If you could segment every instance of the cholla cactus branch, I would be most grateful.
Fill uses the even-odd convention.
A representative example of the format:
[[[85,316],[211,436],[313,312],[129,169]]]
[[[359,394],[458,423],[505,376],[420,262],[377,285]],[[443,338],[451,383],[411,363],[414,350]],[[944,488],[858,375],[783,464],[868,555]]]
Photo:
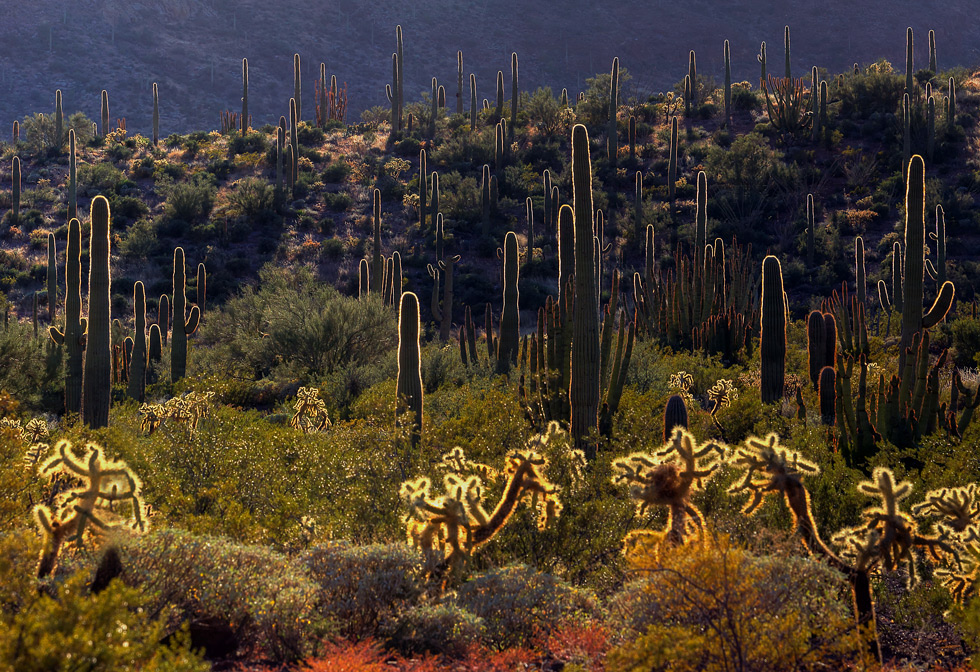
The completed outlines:
[[[318,388],[301,387],[297,393],[297,400],[293,407],[295,412],[289,423],[292,427],[299,429],[305,434],[321,431],[332,424],[329,418],[324,401],[320,397]]]
[[[104,459],[102,447],[88,443],[80,459],[74,455],[69,440],[57,442],[53,454],[39,466],[39,474],[50,479],[62,472],[81,481],[79,486],[62,493],[56,497],[52,508],[42,504],[34,508],[35,521],[47,537],[38,570],[38,577],[47,576],[54,568],[60,548],[66,540],[81,545],[88,530],[98,533],[127,526],[136,532],[145,532],[148,526],[146,506],[141,497],[142,483],[124,462]],[[128,518],[118,514],[116,503],[130,503],[130,514]]]

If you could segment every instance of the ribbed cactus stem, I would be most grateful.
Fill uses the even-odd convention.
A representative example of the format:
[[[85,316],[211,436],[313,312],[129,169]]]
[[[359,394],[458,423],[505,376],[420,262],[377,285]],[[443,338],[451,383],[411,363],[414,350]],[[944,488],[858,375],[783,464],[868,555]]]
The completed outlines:
[[[757,60],[759,61],[761,68],[760,82],[767,82],[767,69],[766,46],[766,42],[762,40],[759,55],[757,55]]]
[[[948,81],[947,106],[948,104],[947,110],[946,121],[947,125],[951,126],[955,125],[956,111],[956,91],[954,78],[950,77]]]
[[[196,299],[196,303],[200,311],[202,321],[205,313],[206,292],[207,284],[207,274],[205,265],[200,262],[197,268],[196,283],[196,290],[197,294]]]
[[[791,79],[791,61],[790,38],[790,29],[787,24],[784,28],[784,40],[785,62],[785,79]]]
[[[947,278],[946,269],[946,238],[944,212],[941,205],[937,205],[936,210],[936,229],[934,233],[930,233],[929,237],[936,242],[936,262],[934,265],[928,258],[925,263],[930,276],[933,279],[941,286],[945,283]]]
[[[298,178],[298,167],[299,151],[298,130],[299,110],[298,101],[291,99],[289,107],[290,109],[290,137],[291,157],[290,171],[291,179],[290,188],[293,189]]]
[[[655,245],[655,232],[653,224],[646,225],[645,246],[645,280],[649,282],[654,277],[655,271],[656,256]]]
[[[426,149],[422,148],[419,155],[419,217],[420,231],[425,232],[426,219],[428,199],[428,184],[427,161]]]
[[[77,188],[76,147],[75,149],[76,139],[74,129],[69,129],[68,135],[69,139],[69,179],[67,199],[67,206],[68,210],[67,215],[69,221],[73,219],[77,218]]]
[[[935,121],[936,117],[935,102],[934,96],[930,95],[927,98],[927,158],[933,161],[935,142]]]
[[[373,194],[373,259],[371,273],[372,279],[371,292],[378,296],[382,295],[384,273],[381,243],[381,193],[379,189],[375,189]]]
[[[49,233],[47,240],[47,263],[46,278],[48,309],[49,323],[54,326],[57,310],[57,277],[56,244],[54,233]]]
[[[935,31],[931,29],[928,34],[929,48],[929,69],[933,74],[938,73]]]
[[[437,79],[434,76],[431,80],[430,107],[428,134],[429,138],[434,138],[436,126],[436,119],[438,115],[438,93],[439,87]]]
[[[190,311],[188,316],[186,309],[186,279],[185,256],[182,247],[177,247],[174,252],[173,277],[173,325],[171,343],[171,382],[175,383],[185,376],[186,369],[187,347],[187,338],[197,330],[200,318],[200,310],[198,306],[194,306]]]
[[[618,108],[619,74],[619,59],[615,56],[612,65],[608,105],[608,128],[607,155],[609,160],[615,165],[617,160],[618,148],[617,114]]]
[[[400,109],[398,103],[398,81],[399,67],[398,56],[397,52],[392,54],[392,82],[388,91],[391,108],[390,115],[390,139],[393,140],[397,137],[401,122],[400,115]]]
[[[908,166],[911,155],[911,110],[910,95],[906,92],[903,97],[902,109],[903,111],[903,167],[908,171]]]
[[[358,296],[359,300],[366,300],[370,293],[370,282],[369,265],[366,259],[361,259],[359,263],[359,273]]]
[[[678,121],[676,116],[671,118],[669,151],[668,166],[668,194],[671,214],[673,214],[675,201],[675,190],[677,179],[678,149]]]
[[[637,238],[643,230],[643,176],[641,171],[636,171],[635,176],[634,211],[634,234]]]
[[[818,384],[818,390],[820,406],[821,420],[824,425],[834,426],[836,419],[836,375],[834,367],[829,365],[822,368],[819,373]]]
[[[431,222],[438,218],[440,211],[440,180],[438,172],[434,171],[430,175],[429,206],[429,220]]]
[[[866,299],[866,277],[865,252],[863,239],[860,235],[855,238],[855,270],[856,292],[858,303],[863,306],[867,306]]]
[[[65,327],[63,332],[52,326],[49,330],[50,336],[56,344],[65,346],[67,352],[65,394],[65,414],[79,414],[81,406],[83,368],[83,355],[87,322],[81,315],[81,263],[80,259],[81,245],[80,221],[76,218],[69,221],[66,266]]]
[[[814,310],[808,315],[807,324],[807,333],[808,369],[810,379],[815,389],[818,387],[820,372],[823,367],[833,363],[833,359],[829,363],[825,358],[827,348],[826,339],[826,330],[824,324],[824,316],[820,311]]]
[[[503,71],[498,70],[496,81],[496,106],[494,116],[495,123],[499,123],[499,120],[502,118],[504,101],[504,96]]]
[[[162,339],[159,325],[156,322],[150,325],[149,331],[148,352],[148,361],[159,362],[162,358]]]
[[[481,188],[481,203],[482,209],[481,213],[482,223],[482,233],[485,237],[490,235],[490,204],[491,198],[490,187],[490,170],[489,165],[484,164],[483,169]]]
[[[724,97],[725,111],[725,123],[730,128],[732,116],[732,82],[731,67],[730,44],[728,40],[725,40],[724,45],[725,81]]]
[[[102,90],[101,95],[101,119],[102,123],[101,132],[102,137],[105,137],[109,132],[109,116],[108,95],[106,90]]]
[[[402,294],[399,310],[398,372],[396,381],[397,407],[399,415],[406,410],[413,412],[411,438],[413,447],[417,447],[420,440],[423,417],[423,390],[421,372],[419,313],[419,304],[417,296],[410,291]]]
[[[242,94],[241,131],[242,136],[247,135],[248,123],[248,63],[246,58],[243,58],[242,63],[242,81],[243,85]]]
[[[159,100],[158,85],[155,81],[152,85],[152,98],[153,102],[152,123],[152,141],[154,146],[157,146],[159,142]]]
[[[141,281],[137,281],[134,286],[135,330],[135,337],[133,341],[133,348],[129,366],[128,391],[129,396],[140,402],[144,402],[148,353],[147,336],[146,332],[145,293],[144,285]]]
[[[572,166],[575,254],[575,297],[572,314],[572,348],[569,397],[571,408],[571,433],[577,447],[585,452],[587,459],[595,460],[598,448],[588,435],[598,430],[598,415],[600,395],[599,363],[599,313],[596,298],[595,264],[596,250],[593,213],[592,179],[588,132],[585,126],[576,123],[572,131]]]
[[[170,322],[170,301],[168,295],[165,294],[160,297],[158,304],[158,319],[157,323],[161,332],[162,345],[166,345],[168,342],[171,320]]]
[[[398,109],[397,116],[397,130],[401,130],[402,126],[404,105],[404,62],[403,33],[401,25],[396,25],[396,32],[397,75],[397,90],[396,88]]]
[[[814,203],[813,194],[808,194],[806,204],[807,230],[807,264],[809,268],[813,268],[814,264],[815,250],[815,226]]]
[[[905,94],[911,97],[913,95],[914,77],[913,52],[913,32],[911,27],[907,27],[906,52],[906,67],[905,90]]]
[[[786,324],[787,320],[783,284],[780,263],[775,256],[769,255],[763,260],[762,275],[762,290],[761,309],[762,317],[760,339],[761,361],[761,375],[760,390],[762,403],[776,403],[782,400],[784,388],[786,345]]]
[[[464,76],[462,51],[457,51],[457,83],[456,106],[456,114],[463,114],[463,84]]]
[[[64,140],[64,130],[63,132],[64,120],[62,102],[62,93],[60,89],[56,90],[55,113],[55,131],[54,146],[59,154]]]
[[[518,57],[515,51],[511,58],[512,81],[512,89],[511,106],[510,123],[508,127],[508,140],[513,141],[517,121],[519,94],[518,83]]]
[[[566,204],[560,207],[558,215],[558,239],[559,275],[558,279],[559,289],[559,304],[564,307],[566,300],[567,285],[575,272],[575,248],[574,239],[575,233],[574,212],[571,206]]]
[[[505,237],[503,252],[503,305],[499,327],[498,346],[496,372],[500,374],[506,374],[512,364],[516,364],[520,343],[519,300],[519,252],[517,234],[510,230]]]
[[[664,413],[664,427],[663,438],[666,443],[674,433],[675,428],[680,427],[687,429],[689,421],[687,408],[684,399],[679,395],[672,395],[668,400]]]
[[[470,130],[474,131],[476,127],[478,111],[478,103],[475,74],[470,73]]]
[[[301,59],[299,54],[295,53],[293,57],[294,83],[294,98],[296,102],[296,114],[297,120],[302,119],[301,108]]]
[[[690,82],[690,105],[692,109],[696,110],[700,102],[699,100],[698,83],[696,61],[696,55],[694,50],[689,51],[689,70],[688,75]]]
[[[96,196],[92,201],[90,215],[91,227],[89,256],[88,329],[85,352],[81,409],[83,422],[93,429],[107,426],[108,422],[112,379],[110,286],[109,262],[110,258],[110,214],[108,201],[102,196]]]
[[[11,215],[12,221],[16,223],[19,218],[21,194],[21,185],[22,180],[21,171],[21,162],[18,156],[14,156],[12,160],[12,171],[11,175],[12,183],[11,210]]]
[[[533,203],[531,197],[527,197],[526,200],[527,244],[526,263],[530,263],[533,261],[535,233]]]

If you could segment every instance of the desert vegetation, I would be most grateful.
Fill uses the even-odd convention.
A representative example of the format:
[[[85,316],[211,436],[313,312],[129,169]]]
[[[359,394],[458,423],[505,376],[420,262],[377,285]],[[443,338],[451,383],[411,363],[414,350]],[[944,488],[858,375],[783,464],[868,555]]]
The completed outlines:
[[[980,272],[979,74],[965,68],[941,69],[932,33],[925,68],[907,32],[905,69],[881,60],[839,73],[790,71],[790,28],[782,35],[785,67],[761,44],[758,81],[733,82],[727,41],[722,85],[699,70],[695,51],[675,89],[642,98],[625,95],[629,64],[615,60],[580,91],[538,89],[515,52],[492,83],[476,81],[458,52],[456,81],[433,83],[420,101],[405,96],[403,68],[414,46],[398,26],[386,104],[349,119],[346,86],[294,56],[292,93],[276,126],[251,127],[249,65],[243,58],[241,108],[214,111],[219,130],[168,134],[158,120],[166,99],[153,85],[153,133],[130,135],[102,91],[100,121],[66,112],[60,90],[53,109],[15,121],[0,150],[0,602],[0,670],[364,670],[953,670],[980,662],[980,469],[978,280]]]

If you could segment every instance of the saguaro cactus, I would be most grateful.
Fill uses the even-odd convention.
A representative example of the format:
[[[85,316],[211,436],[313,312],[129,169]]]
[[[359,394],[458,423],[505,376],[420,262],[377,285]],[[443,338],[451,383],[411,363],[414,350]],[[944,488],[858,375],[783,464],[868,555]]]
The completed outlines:
[[[456,106],[456,114],[463,114],[463,101],[462,97],[463,93],[463,82],[464,76],[462,51],[457,51],[457,83]]]
[[[295,53],[293,57],[294,83],[294,98],[296,102],[296,115],[298,121],[302,118],[301,111],[301,59],[299,54]]]
[[[728,40],[725,40],[724,45],[725,81],[724,97],[725,109],[725,125],[731,127],[732,112],[731,108],[732,98],[731,64],[730,49],[730,44]]]
[[[511,65],[512,73],[512,87],[511,110],[510,123],[508,127],[508,140],[513,141],[516,123],[517,123],[518,103],[519,98],[518,91],[518,57],[515,51],[512,55]]]
[[[914,76],[913,53],[913,32],[911,27],[907,27],[906,55],[906,67],[905,94],[911,97],[914,91]]]
[[[587,459],[595,459],[598,447],[589,438],[590,433],[598,430],[598,415],[600,395],[599,354],[599,315],[596,288],[595,262],[596,252],[591,166],[588,131],[584,125],[576,124],[572,131],[572,165],[575,253],[575,297],[572,315],[572,348],[569,399],[571,407],[571,432],[577,448],[585,452]]]
[[[171,382],[175,383],[184,377],[186,369],[187,343],[187,337],[193,334],[198,328],[201,313],[198,306],[194,306],[187,317],[186,304],[186,275],[184,250],[180,247],[176,247],[174,253],[173,276],[173,325],[171,343]]]
[[[672,395],[668,400],[664,413],[664,441],[667,442],[674,433],[675,428],[680,427],[687,430],[689,420],[686,405],[683,397],[679,395]]]
[[[80,414],[81,406],[83,367],[83,358],[87,320],[81,317],[81,263],[80,259],[81,245],[80,221],[74,217],[68,224],[68,234],[66,272],[65,324],[63,332],[52,326],[48,331],[55,344],[66,346],[67,353],[65,393],[65,414]]]
[[[247,58],[242,58],[242,80],[243,84],[242,101],[241,126],[241,132],[242,136],[246,136],[248,125],[248,65]]]
[[[55,322],[57,309],[57,276],[56,253],[56,245],[55,238],[53,233],[49,233],[47,241],[47,270],[46,275],[47,295],[49,314],[49,321],[52,326]]]
[[[18,156],[14,156],[12,160],[12,171],[11,175],[12,183],[11,210],[11,215],[12,221],[16,223],[19,219],[19,215],[21,194],[21,162]]]
[[[109,124],[110,122],[108,100],[108,95],[106,90],[102,90],[101,95],[101,119],[102,125],[101,130],[101,134],[103,138],[109,133]]]
[[[760,82],[767,82],[767,70],[766,47],[766,41],[761,42],[760,52],[757,56],[757,60],[759,61],[761,68]]]
[[[943,284],[933,305],[927,313],[923,314],[924,239],[925,235],[924,212],[924,195],[925,191],[924,162],[921,156],[915,154],[909,162],[907,177],[904,276],[902,323],[899,372],[904,370],[906,349],[911,345],[913,336],[922,330],[930,328],[942,320],[950,309],[954,296],[954,285],[948,281]]]
[[[607,151],[608,159],[614,164],[616,163],[618,152],[617,116],[618,106],[619,70],[619,60],[616,56],[613,60],[611,74],[608,107],[608,134]]]
[[[69,129],[68,135],[69,139],[69,179],[67,199],[67,216],[70,221],[77,218],[77,188],[76,165],[76,152],[75,147],[76,141],[74,129]]]
[[[929,70],[934,74],[938,72],[935,32],[934,30],[929,30],[928,36],[929,44]]]
[[[374,239],[373,260],[371,272],[372,276],[372,280],[371,291],[378,296],[382,294],[384,276],[383,271],[383,265],[381,245],[381,193],[379,189],[375,189],[373,193],[373,219]]]
[[[790,41],[790,29],[787,24],[784,28],[784,40],[785,62],[785,79],[792,79],[791,74],[791,64]]]
[[[501,375],[507,373],[511,365],[516,362],[520,343],[519,308],[519,253],[516,233],[509,231],[505,238],[503,256],[503,276],[504,280],[503,295],[503,309],[501,315],[499,330],[496,372]]]
[[[784,384],[786,345],[786,312],[784,298],[783,282],[779,260],[775,256],[769,255],[764,259],[762,269],[762,290],[761,309],[762,317],[760,339],[761,361],[761,375],[760,390],[762,403],[775,403],[782,400]]]
[[[62,96],[61,89],[56,90],[55,113],[55,129],[54,148],[60,153],[63,142],[63,119]]]
[[[675,201],[675,191],[677,179],[678,149],[678,121],[676,116],[671,118],[669,151],[668,164],[668,196],[670,204],[670,212],[673,216]]]
[[[470,130],[474,131],[476,127],[478,109],[478,104],[475,74],[470,73]]]
[[[927,271],[932,279],[935,280],[940,287],[945,283],[947,278],[946,271],[946,238],[944,212],[941,205],[936,205],[936,231],[930,233],[929,237],[936,242],[936,262],[934,265],[931,260],[926,259],[925,266]]]
[[[148,350],[146,327],[145,298],[145,290],[142,281],[137,281],[134,286],[135,330],[135,337],[133,341],[133,348],[129,366],[128,395],[140,402],[144,401],[145,392]]]
[[[157,146],[159,141],[159,103],[158,86],[155,81],[152,85],[153,110],[152,115],[152,141],[154,146]]]
[[[420,440],[423,415],[423,393],[419,337],[419,305],[418,298],[413,292],[406,292],[402,294],[399,312],[398,371],[396,383],[396,393],[398,397],[398,412],[402,413],[406,410],[413,412],[411,438],[413,447],[417,447]]]
[[[112,373],[110,283],[109,261],[110,257],[110,214],[108,201],[102,196],[96,196],[92,201],[90,214],[91,224],[89,259],[89,294],[88,327],[84,363],[81,406],[83,422],[93,429],[107,426],[111,395]]]

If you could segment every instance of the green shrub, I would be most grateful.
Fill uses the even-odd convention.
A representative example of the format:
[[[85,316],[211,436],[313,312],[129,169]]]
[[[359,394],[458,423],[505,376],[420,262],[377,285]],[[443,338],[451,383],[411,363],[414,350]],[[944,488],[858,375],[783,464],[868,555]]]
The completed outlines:
[[[169,219],[190,224],[200,223],[206,220],[212,209],[216,192],[213,178],[205,174],[198,173],[189,180],[167,184],[161,183],[159,187],[160,192],[166,197],[164,212]]]
[[[279,662],[297,660],[311,654],[325,627],[315,612],[316,588],[302,570],[280,554],[266,547],[244,546],[219,537],[199,536],[176,530],[162,529],[123,545],[123,563],[127,578],[152,596],[148,611],[152,612],[172,606],[178,619],[188,619],[192,633],[197,625],[223,624],[228,627],[240,650],[247,652],[261,650]]]
[[[522,565],[512,565],[480,574],[462,584],[456,593],[455,604],[485,621],[487,631],[487,639],[494,647],[503,648],[528,644],[535,637],[554,629],[563,621],[593,615],[597,608],[594,597],[585,591],[574,588],[559,578]]]
[[[392,631],[387,635],[387,645],[405,654],[433,653],[459,657],[467,648],[483,639],[485,628],[483,620],[452,604],[413,606],[400,615]]]
[[[318,588],[320,613],[334,621],[340,629],[340,633],[347,638],[360,639],[377,635],[383,627],[392,629],[392,623],[400,612],[416,604],[423,592],[423,559],[419,552],[403,543],[354,546],[344,541],[317,546],[304,553],[300,559]]]
[[[243,220],[251,226],[262,226],[275,219],[275,188],[262,179],[254,177],[246,177],[234,183],[234,188],[228,196],[229,204],[227,214]]]
[[[351,171],[349,164],[340,158],[326,167],[321,174],[321,180],[325,183],[338,183],[343,182],[347,178]]]

